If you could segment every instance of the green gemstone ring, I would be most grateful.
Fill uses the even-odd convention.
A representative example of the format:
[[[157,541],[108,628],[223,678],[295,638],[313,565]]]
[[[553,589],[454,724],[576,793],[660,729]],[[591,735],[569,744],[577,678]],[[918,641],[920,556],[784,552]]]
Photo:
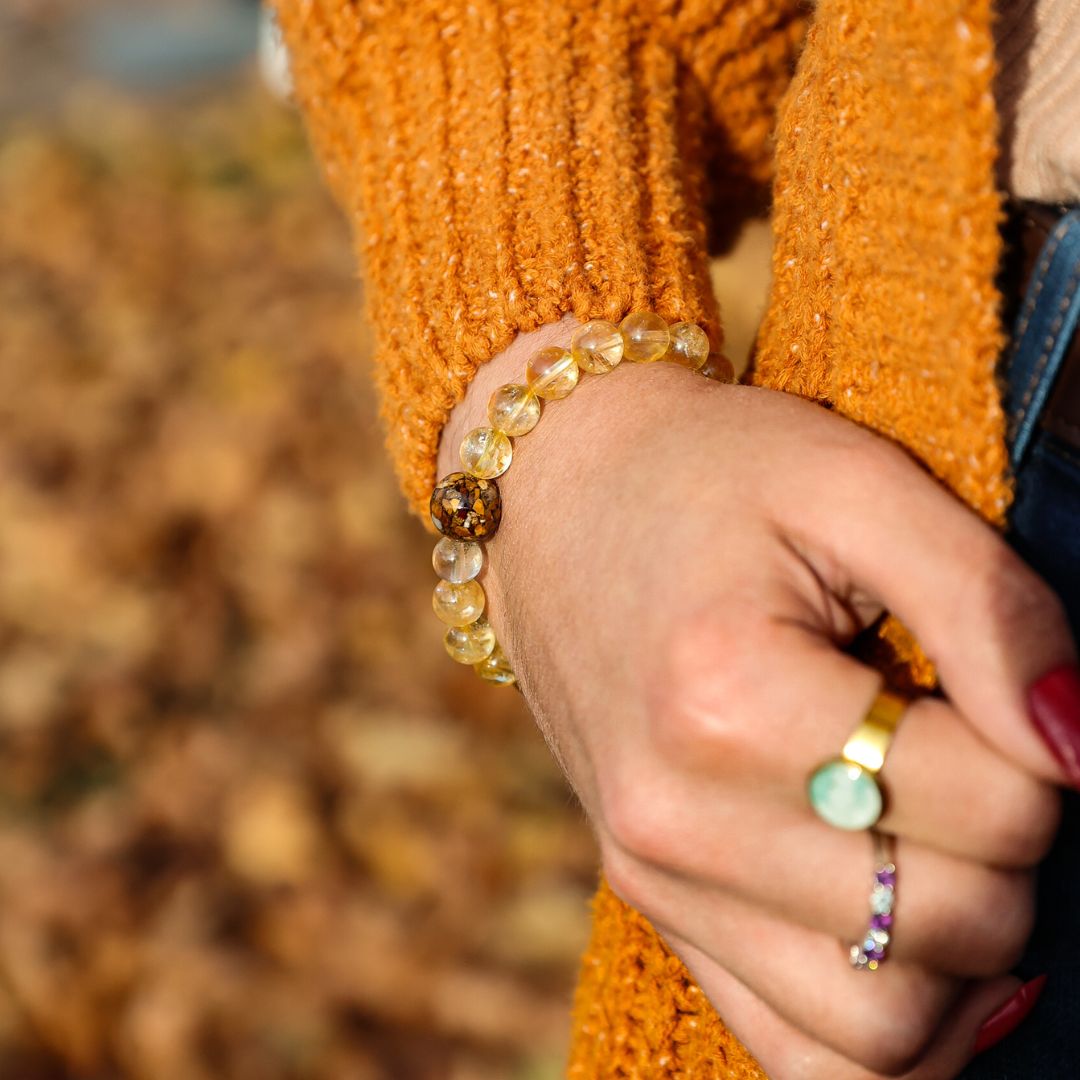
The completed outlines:
[[[809,777],[807,789],[810,805],[820,818],[833,827],[851,831],[872,828],[882,816],[885,801],[883,792],[877,778],[897,727],[907,706],[905,698],[888,691],[880,691],[863,719],[844,745],[841,755],[822,763]]]

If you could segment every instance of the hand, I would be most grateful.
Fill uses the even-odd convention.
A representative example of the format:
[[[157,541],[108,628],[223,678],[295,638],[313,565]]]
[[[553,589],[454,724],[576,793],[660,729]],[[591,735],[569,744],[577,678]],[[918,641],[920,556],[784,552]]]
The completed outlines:
[[[896,447],[819,407],[773,391],[718,385],[662,362],[587,378],[568,400],[550,405],[535,432],[515,442],[515,463],[500,481],[505,513],[485,578],[490,617],[534,713],[593,824],[608,881],[616,893],[647,916],[774,1080],[900,1075],[937,1080],[955,1075],[970,1056],[979,1026],[1020,984],[1004,975],[1018,959],[1033,924],[1032,872],[1056,833],[1060,769],[1025,714],[1026,685],[1074,652],[1057,599],[999,538]],[[897,917],[889,961],[875,974],[851,970],[845,948],[865,933],[873,852],[868,835],[831,830],[808,809],[804,783],[815,765],[836,754],[875,696],[881,677],[841,649],[885,607],[909,625],[938,667],[947,699],[923,698],[908,708],[882,773],[891,798],[880,828],[896,837]],[[452,472],[461,432],[479,422],[492,387],[519,378],[531,349],[570,336],[565,322],[510,350],[483,369],[447,430],[440,472]]]

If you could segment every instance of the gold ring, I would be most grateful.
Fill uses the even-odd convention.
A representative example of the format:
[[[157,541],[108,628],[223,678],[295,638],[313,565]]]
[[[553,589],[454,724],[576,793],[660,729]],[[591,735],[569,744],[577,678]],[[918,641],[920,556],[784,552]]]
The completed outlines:
[[[876,696],[868,711],[845,743],[840,756],[822,763],[810,776],[807,788],[810,805],[819,817],[832,826],[847,830],[859,830],[874,827],[884,811],[884,795],[877,779],[898,725],[909,703],[904,697],[883,689]]]

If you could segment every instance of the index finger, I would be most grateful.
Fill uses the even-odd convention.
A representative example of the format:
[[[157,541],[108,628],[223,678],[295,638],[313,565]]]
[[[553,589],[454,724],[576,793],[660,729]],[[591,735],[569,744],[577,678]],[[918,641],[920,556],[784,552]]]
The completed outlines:
[[[818,552],[825,572],[848,574],[848,581],[833,583],[839,593],[853,585],[870,593],[909,627],[939,671],[944,691],[978,732],[1004,755],[1040,778],[1080,788],[1080,695],[1056,710],[1057,731],[1047,732],[1028,702],[1031,690],[1047,672],[1075,663],[1075,648],[1060,601],[1048,586],[1010,549],[1002,537],[892,445],[870,436],[867,449],[832,489],[803,507],[794,526],[812,559]]]

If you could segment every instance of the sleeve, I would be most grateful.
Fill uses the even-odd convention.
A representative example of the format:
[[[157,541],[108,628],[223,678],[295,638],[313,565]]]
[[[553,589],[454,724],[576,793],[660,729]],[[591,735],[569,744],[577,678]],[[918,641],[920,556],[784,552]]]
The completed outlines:
[[[768,178],[770,137],[776,103],[790,77],[801,24],[795,4],[746,0],[418,0],[276,0],[278,18],[290,52],[295,90],[325,172],[355,231],[375,344],[374,362],[392,456],[409,503],[421,512],[431,492],[440,431],[477,368],[523,333],[563,317],[619,319],[634,309],[652,309],[671,321],[692,320],[703,325],[718,348],[721,331],[707,263],[709,207],[721,224],[741,211],[745,193]]]

